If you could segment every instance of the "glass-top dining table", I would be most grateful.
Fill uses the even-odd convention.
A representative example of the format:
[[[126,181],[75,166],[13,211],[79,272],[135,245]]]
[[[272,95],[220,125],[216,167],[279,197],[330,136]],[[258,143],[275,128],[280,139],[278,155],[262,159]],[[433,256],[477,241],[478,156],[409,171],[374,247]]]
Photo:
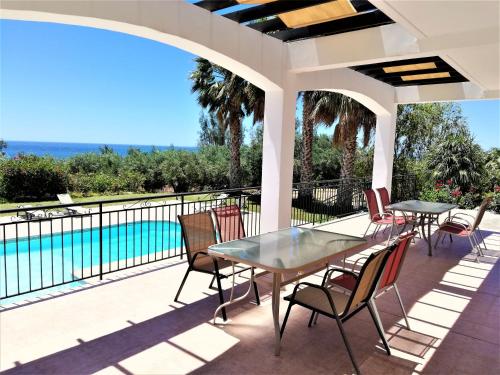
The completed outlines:
[[[267,274],[272,274],[272,308],[275,338],[275,356],[280,354],[280,327],[279,316],[280,294],[281,287],[317,272],[321,269],[328,267],[332,259],[361,248],[366,244],[366,240],[362,238],[315,229],[292,227],[286,229],[213,245],[208,248],[208,253],[230,261],[234,264],[241,263],[264,271],[254,276],[252,272],[249,288],[245,294],[240,297],[233,299],[233,295],[235,284],[234,275],[230,300],[218,307],[214,315],[214,323],[218,312],[224,307],[241,300],[250,294],[254,278],[259,283],[259,278]]]
[[[410,200],[391,204],[385,208],[392,211],[396,211],[412,213],[419,216],[417,221],[419,221],[418,225],[421,225],[422,233],[428,245],[428,255],[432,257],[431,229],[431,225],[435,222],[439,225],[438,219],[440,215],[448,212],[448,217],[452,209],[457,208],[456,204],[423,201],[417,200]],[[396,220],[396,215],[392,215],[394,221]],[[395,222],[392,223],[395,227]],[[425,233],[427,228],[427,234]]]

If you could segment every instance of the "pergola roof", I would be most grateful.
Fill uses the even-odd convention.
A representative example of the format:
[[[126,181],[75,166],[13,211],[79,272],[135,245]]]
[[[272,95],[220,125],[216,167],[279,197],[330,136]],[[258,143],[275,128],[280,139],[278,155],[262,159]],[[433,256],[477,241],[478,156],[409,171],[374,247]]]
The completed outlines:
[[[395,22],[366,0],[259,0],[202,0],[194,4],[212,12],[222,11],[226,12],[222,16],[239,23],[245,23],[249,27],[286,42],[336,34],[389,24]],[[230,9],[242,4],[252,4],[252,6],[232,11]]]
[[[352,67],[352,69],[393,86],[409,86],[461,82],[468,81],[467,79],[439,57],[438,56],[403,60],[391,61],[380,63],[364,65]]]

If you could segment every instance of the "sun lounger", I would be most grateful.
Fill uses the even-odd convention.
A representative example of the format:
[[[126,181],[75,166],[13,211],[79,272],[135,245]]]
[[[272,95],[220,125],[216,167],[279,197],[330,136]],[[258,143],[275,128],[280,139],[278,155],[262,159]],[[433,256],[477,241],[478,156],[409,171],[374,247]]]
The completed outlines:
[[[73,206],[63,207],[63,209],[67,211],[67,213],[71,215],[78,214],[86,214],[90,213],[90,209],[86,209],[81,206],[74,205],[76,206]],[[68,194],[58,194],[57,196],[60,203],[65,205],[74,203],[70,195]]]
[[[46,213],[44,210],[36,209],[37,208],[31,205],[19,205],[18,208],[20,209],[17,213],[17,217],[22,218],[28,220],[32,220],[38,218],[42,218],[46,217]]]

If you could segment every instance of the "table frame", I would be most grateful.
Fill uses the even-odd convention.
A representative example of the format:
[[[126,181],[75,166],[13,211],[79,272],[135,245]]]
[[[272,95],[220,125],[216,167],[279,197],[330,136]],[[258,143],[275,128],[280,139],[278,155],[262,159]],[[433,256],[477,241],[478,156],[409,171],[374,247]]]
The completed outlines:
[[[450,208],[442,211],[441,213],[433,213],[421,211],[416,209],[406,208],[403,211],[401,208],[397,208],[398,203],[395,203],[386,207],[393,211],[410,212],[416,215],[421,214],[417,220],[419,220],[419,226],[421,227],[422,235],[428,246],[428,256],[432,256],[431,227],[435,221],[439,227],[439,216],[444,213],[448,212],[448,218],[451,216],[451,210],[459,206],[450,203]],[[394,212],[393,217],[393,223],[389,237],[389,241],[392,234],[393,227],[396,226],[395,220],[396,216]],[[404,201],[399,203],[405,203],[411,201]],[[435,202],[424,202],[430,204]],[[426,228],[427,230],[427,236],[426,233]]]

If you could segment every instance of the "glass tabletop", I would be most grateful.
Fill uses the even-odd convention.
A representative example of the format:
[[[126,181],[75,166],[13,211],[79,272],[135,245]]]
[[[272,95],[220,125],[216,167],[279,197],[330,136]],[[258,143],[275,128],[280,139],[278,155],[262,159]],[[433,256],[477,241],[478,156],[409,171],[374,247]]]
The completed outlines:
[[[313,229],[293,227],[277,231],[233,241],[213,245],[209,247],[209,253],[228,259],[254,266],[274,272],[299,270],[304,267],[366,243],[365,239],[352,236]]]
[[[410,200],[389,205],[387,208],[393,210],[411,212],[416,213],[437,214],[441,214],[451,210],[457,207],[457,204],[440,203],[436,202],[431,202],[415,200]]]

